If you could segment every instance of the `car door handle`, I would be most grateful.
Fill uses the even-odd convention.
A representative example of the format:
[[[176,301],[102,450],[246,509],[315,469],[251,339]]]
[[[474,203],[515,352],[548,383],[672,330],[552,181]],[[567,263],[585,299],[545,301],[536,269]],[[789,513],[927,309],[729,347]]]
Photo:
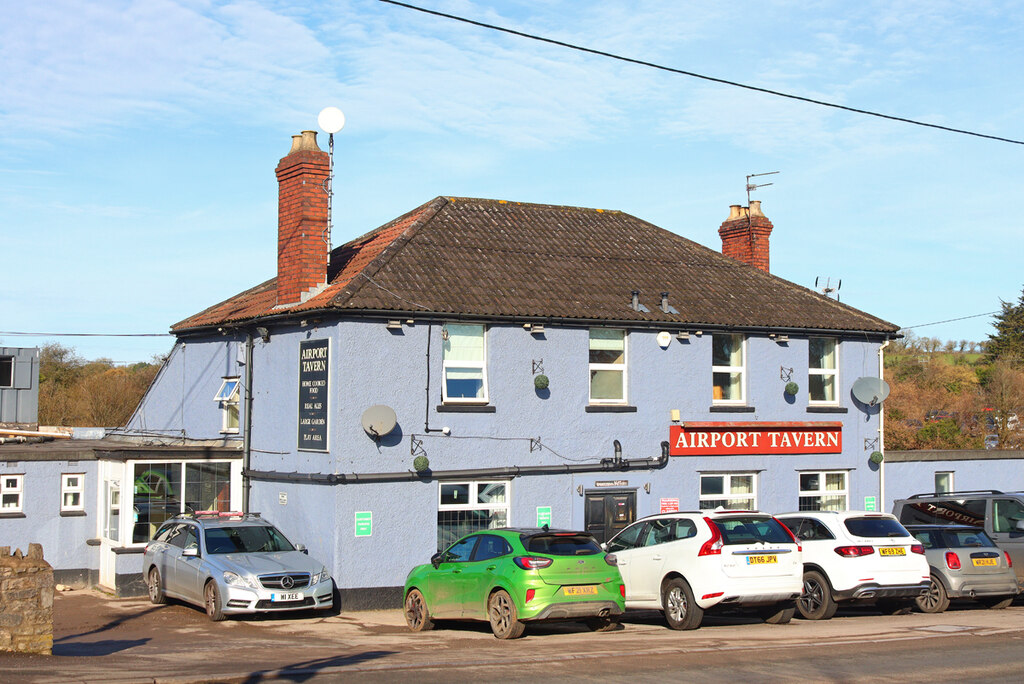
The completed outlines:
[[[656,556],[652,556],[652,560],[659,561],[663,560],[663,557],[659,555],[654,555]]]
[[[495,565],[491,565],[486,567],[486,570],[491,571],[495,570],[496,568],[496,566]]]
[[[453,575],[454,574],[459,574],[461,573],[461,569],[456,568],[452,570]]]

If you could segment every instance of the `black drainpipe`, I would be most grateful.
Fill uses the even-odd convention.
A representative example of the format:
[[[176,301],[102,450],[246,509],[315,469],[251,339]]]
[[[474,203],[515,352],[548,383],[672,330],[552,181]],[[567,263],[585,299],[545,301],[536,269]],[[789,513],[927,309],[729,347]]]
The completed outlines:
[[[248,513],[250,508],[249,503],[250,499],[251,479],[248,474],[251,470],[251,451],[253,372],[253,334],[249,331],[246,336],[245,369],[245,384],[243,454],[242,508],[243,512]]]
[[[432,479],[515,477],[534,475],[565,474],[595,472],[622,472],[634,470],[653,470],[665,467],[669,459],[669,443],[665,440],[661,444],[661,456],[656,459],[634,459],[606,458],[597,463],[581,464],[564,464],[540,466],[517,466],[490,468],[416,472],[410,471],[363,473],[309,473],[251,470],[247,466],[242,474],[252,480],[278,482],[297,482],[326,485],[397,482],[406,481],[428,481]]]

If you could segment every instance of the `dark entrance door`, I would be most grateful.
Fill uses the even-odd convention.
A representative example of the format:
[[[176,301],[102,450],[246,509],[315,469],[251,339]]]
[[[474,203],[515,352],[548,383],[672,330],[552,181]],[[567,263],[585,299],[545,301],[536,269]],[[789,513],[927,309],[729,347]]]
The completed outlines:
[[[636,520],[636,491],[608,491],[588,490],[585,494],[585,530],[595,536],[600,542],[605,542],[631,523]]]

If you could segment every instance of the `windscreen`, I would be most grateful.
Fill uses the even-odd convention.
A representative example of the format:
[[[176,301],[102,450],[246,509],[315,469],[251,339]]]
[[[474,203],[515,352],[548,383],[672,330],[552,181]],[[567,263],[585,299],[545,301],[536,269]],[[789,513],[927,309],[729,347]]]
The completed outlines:
[[[603,552],[595,538],[590,535],[580,534],[541,534],[524,538],[524,546],[528,552],[557,556],[573,556],[598,554]]]
[[[294,547],[277,529],[271,526],[239,526],[210,528],[206,530],[206,553],[215,554],[271,552],[293,551]]]
[[[763,516],[729,516],[731,517],[713,519],[714,524],[719,528],[725,545],[736,545],[760,543],[794,543],[793,539],[785,528],[774,518]]]
[[[850,518],[845,521],[846,528],[852,535],[867,538],[882,538],[905,537],[909,536],[905,528],[897,521],[891,518],[871,517],[863,517],[861,518]]]

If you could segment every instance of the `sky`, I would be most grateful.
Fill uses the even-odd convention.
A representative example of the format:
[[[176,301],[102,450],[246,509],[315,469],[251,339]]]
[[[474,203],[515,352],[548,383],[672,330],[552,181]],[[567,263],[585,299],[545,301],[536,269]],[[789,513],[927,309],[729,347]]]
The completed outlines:
[[[779,171],[751,193],[772,222],[771,272],[805,287],[842,281],[839,300],[927,337],[974,341],[987,340],[1000,301],[1016,302],[1022,291],[1024,145],[967,136],[800,102],[559,47],[371,0],[301,1],[132,0],[0,2],[0,346],[37,346],[56,341],[84,357],[124,363],[147,361],[171,348],[170,325],[276,275],[277,185],[273,170],[299,131],[317,129],[317,115],[326,105],[342,108],[348,123],[335,137],[334,246],[355,238],[437,196],[462,196],[622,210],[714,249],[731,204],[747,204],[746,175]],[[416,0],[422,7],[664,66],[850,107],[1024,141],[1023,16],[1018,2],[763,0],[759,2]]]

